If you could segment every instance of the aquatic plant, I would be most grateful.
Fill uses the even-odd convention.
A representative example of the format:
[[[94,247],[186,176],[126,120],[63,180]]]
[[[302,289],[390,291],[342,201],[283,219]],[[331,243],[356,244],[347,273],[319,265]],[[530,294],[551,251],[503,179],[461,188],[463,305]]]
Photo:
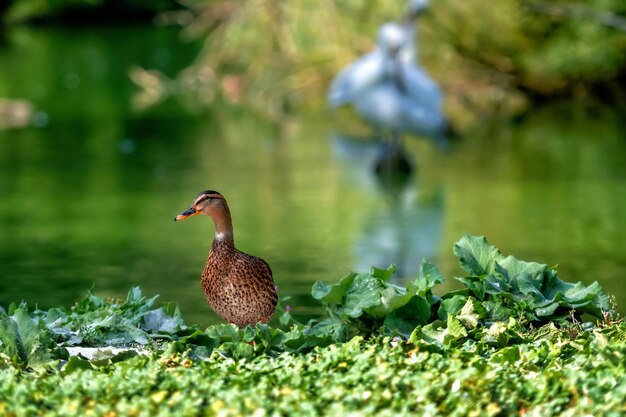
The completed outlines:
[[[125,300],[104,300],[91,292],[70,309],[54,308],[29,312],[24,304],[10,307],[8,313],[0,310],[0,347],[8,357],[16,357],[26,366],[54,361],[65,356],[58,350],[70,346],[144,346],[154,341],[174,341],[167,349],[178,352],[190,350],[198,357],[207,358],[218,348],[236,357],[246,357],[262,354],[277,355],[283,352],[307,352],[314,348],[348,341],[354,337],[399,336],[405,340],[422,341],[443,346],[491,337],[512,327],[520,331],[551,324],[561,327],[571,326],[573,317],[589,314],[601,319],[611,311],[608,297],[597,283],[587,286],[565,282],[558,277],[556,270],[543,264],[521,261],[511,256],[505,257],[484,238],[466,235],[454,245],[454,250],[468,276],[457,278],[466,288],[437,296],[432,290],[444,281],[442,274],[427,260],[422,261],[419,276],[403,287],[392,283],[394,267],[386,269],[372,268],[371,273],[351,273],[331,286],[317,281],[312,288],[312,295],[326,307],[327,317],[309,321],[306,325],[295,322],[287,309],[279,319],[282,329],[262,324],[241,328],[228,324],[210,326],[206,330],[185,326],[177,306],[154,308],[156,297],[145,298],[138,287],[131,288]]]
[[[533,415],[618,415],[626,411],[623,401],[626,390],[626,325],[611,309],[611,303],[599,286],[567,283],[559,278],[554,268],[505,256],[482,237],[464,236],[453,248],[468,276],[459,278],[466,288],[437,296],[432,290],[444,280],[435,266],[424,260],[418,277],[403,287],[392,283],[393,268],[373,270],[369,273],[352,273],[331,285],[316,282],[311,293],[326,306],[327,316],[304,325],[294,321],[288,308],[282,309],[279,328],[261,324],[242,328],[225,324],[203,328],[185,326],[176,307],[155,307],[156,297],[145,298],[135,286],[124,300],[105,300],[91,293],[72,307],[29,311],[23,303],[0,311],[0,415],[198,415],[265,415],[269,414],[338,415],[353,413],[384,415],[505,415],[515,413]],[[117,353],[104,349],[92,358],[67,355],[66,347],[78,345],[124,346],[131,349]],[[599,317],[598,323],[580,321],[581,313]]]

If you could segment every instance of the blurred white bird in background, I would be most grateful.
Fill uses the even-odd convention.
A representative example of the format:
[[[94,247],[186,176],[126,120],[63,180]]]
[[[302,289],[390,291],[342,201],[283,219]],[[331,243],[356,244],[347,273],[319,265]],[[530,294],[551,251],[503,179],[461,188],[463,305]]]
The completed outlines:
[[[415,38],[416,28],[414,23],[418,16],[423,13],[428,4],[428,0],[410,0],[401,23],[384,23],[379,30],[376,48],[341,71],[331,84],[328,94],[328,103],[331,109],[350,104],[363,120],[374,127],[380,133],[389,133],[395,142],[399,141],[399,136],[405,133],[432,138],[440,148],[447,148],[450,128],[442,107],[443,97],[438,85],[416,61],[418,49]]]
[[[343,105],[353,104],[357,97],[364,91],[372,86],[384,81],[389,74],[387,70],[393,59],[392,55],[394,51],[401,47],[405,39],[404,31],[397,24],[389,23],[384,25],[379,29],[376,48],[371,52],[363,56],[342,70],[333,80],[329,89],[327,98],[330,108],[337,108]]]

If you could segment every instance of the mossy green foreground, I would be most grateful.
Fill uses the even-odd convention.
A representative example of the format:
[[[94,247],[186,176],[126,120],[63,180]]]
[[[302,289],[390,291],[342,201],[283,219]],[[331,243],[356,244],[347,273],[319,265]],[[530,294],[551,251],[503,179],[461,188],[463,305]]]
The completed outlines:
[[[105,300],[90,294],[70,309],[30,310],[23,304],[0,311],[0,416],[58,415],[69,416],[175,416],[352,415],[496,416],[517,415],[540,416],[565,415],[620,416],[626,414],[626,325],[611,311],[609,299],[597,284],[587,286],[561,281],[553,268],[504,256],[483,238],[465,236],[454,247],[468,276],[459,279],[467,288],[437,297],[430,290],[444,280],[434,266],[424,261],[420,276],[402,288],[389,282],[394,270],[373,269],[370,274],[351,274],[333,285],[316,284],[311,294],[327,306],[328,316],[303,325],[294,321],[288,311],[283,311],[277,327],[260,324],[242,329],[227,324],[202,329],[185,325],[175,306],[155,308],[155,298],[145,298],[137,288],[132,288],[126,300]],[[113,354],[103,350],[94,358],[67,355],[69,347],[114,346],[129,348],[125,352]],[[590,315],[598,317],[592,322],[581,321]]]

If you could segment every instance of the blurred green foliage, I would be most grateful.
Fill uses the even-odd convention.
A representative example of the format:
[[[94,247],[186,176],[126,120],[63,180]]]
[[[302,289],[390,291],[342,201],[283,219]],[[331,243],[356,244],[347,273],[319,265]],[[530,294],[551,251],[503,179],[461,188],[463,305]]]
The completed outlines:
[[[400,19],[406,2],[347,0],[318,1],[236,0],[161,0],[150,2],[135,0],[23,0],[2,2],[5,22],[13,23],[33,20],[68,19],[74,23],[84,23],[82,17],[89,16],[88,21],[119,19],[131,16],[148,16],[168,11],[157,20],[162,23],[184,25],[189,36],[205,38],[205,49],[196,60],[174,80],[153,72],[131,74],[133,79],[144,90],[158,90],[159,100],[162,90],[168,94],[191,93],[207,104],[220,94],[233,102],[248,101],[274,118],[280,118],[315,97],[321,98],[330,80],[342,67],[374,47],[377,29],[383,22]],[[593,97],[608,101],[625,100],[623,87],[626,83],[626,3],[620,0],[601,0],[591,3],[574,0],[502,0],[498,2],[433,0],[428,13],[421,21],[419,51],[422,62],[447,93],[447,109],[462,119],[467,109],[492,111],[495,105],[510,110],[524,109],[528,104],[563,97]]]
[[[620,0],[602,0],[589,4],[576,0],[566,0],[553,2],[510,0],[491,2],[480,0],[457,1],[438,0],[431,2],[429,13],[420,22],[420,58],[433,77],[442,84],[449,98],[448,106],[460,110],[467,107],[468,100],[476,108],[493,108],[493,104],[516,110],[530,103],[561,97],[597,97],[601,99],[623,99],[622,88],[626,80],[626,4]],[[405,2],[342,0],[318,2],[314,0],[289,1],[261,0],[256,1],[190,0],[187,5],[196,17],[186,26],[189,35],[206,37],[206,47],[196,61],[177,78],[185,91],[192,91],[210,101],[218,91],[232,101],[248,100],[271,115],[280,116],[311,99],[312,92],[321,97],[331,79],[342,67],[374,47],[377,28],[385,21],[396,20],[402,15]]]
[[[149,1],[135,0],[21,0],[2,0],[0,4],[0,16],[4,22],[9,24],[35,20],[69,20],[76,24],[82,24],[86,23],[83,19],[87,18],[88,23],[92,23],[102,20],[108,20],[113,19],[117,20],[152,16],[156,13],[165,11],[180,7],[179,3],[174,0],[153,0]]]

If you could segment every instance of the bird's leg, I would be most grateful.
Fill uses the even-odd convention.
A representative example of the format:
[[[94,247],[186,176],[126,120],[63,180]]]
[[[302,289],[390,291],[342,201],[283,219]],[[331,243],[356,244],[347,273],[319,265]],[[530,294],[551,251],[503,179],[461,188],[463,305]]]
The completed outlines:
[[[393,148],[397,148],[396,149],[401,147],[401,140],[400,135],[397,130],[392,130],[391,133],[391,141]]]

